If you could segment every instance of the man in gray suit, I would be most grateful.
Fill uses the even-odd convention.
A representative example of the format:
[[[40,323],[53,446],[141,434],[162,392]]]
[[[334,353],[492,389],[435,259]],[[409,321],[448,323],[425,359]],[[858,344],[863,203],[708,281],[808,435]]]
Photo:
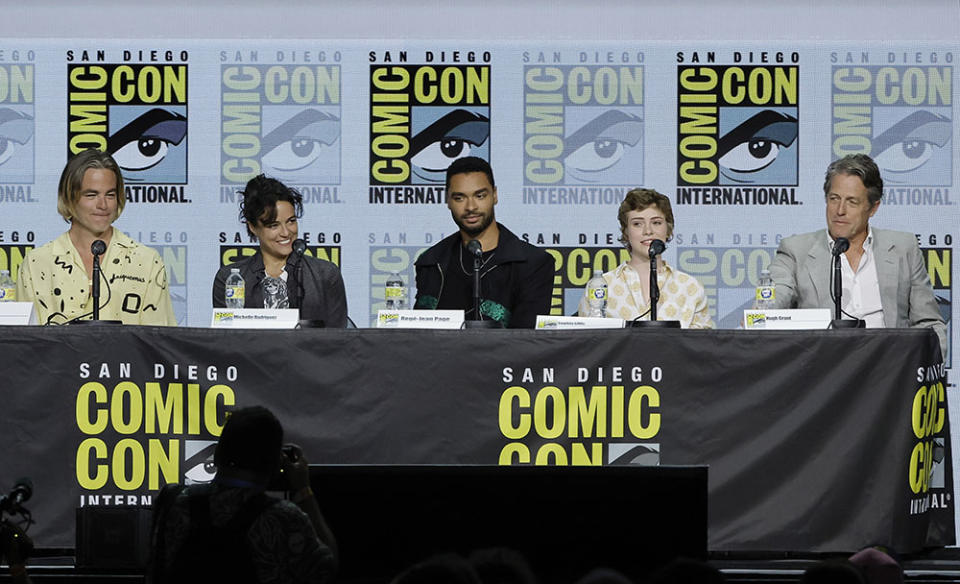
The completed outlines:
[[[866,320],[866,327],[931,327],[938,335],[942,352],[947,353],[946,325],[940,313],[917,241],[913,234],[871,228],[868,222],[880,206],[883,184],[878,167],[868,155],[857,154],[846,156],[830,164],[826,172],[824,187],[826,202],[827,229],[789,237],[782,240],[770,268],[776,287],[775,296],[777,308],[833,308],[830,290],[832,275],[832,249],[836,238],[847,238],[850,245],[841,260],[842,282],[842,310],[850,316]]]

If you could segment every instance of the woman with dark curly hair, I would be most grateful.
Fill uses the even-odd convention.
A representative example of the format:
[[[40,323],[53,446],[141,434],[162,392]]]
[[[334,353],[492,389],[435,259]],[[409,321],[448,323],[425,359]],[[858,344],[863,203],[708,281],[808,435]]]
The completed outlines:
[[[345,327],[347,322],[347,307],[344,284],[338,267],[333,263],[306,255],[293,254],[293,245],[298,235],[298,222],[303,213],[302,196],[279,181],[261,174],[251,179],[241,193],[240,220],[245,223],[249,234],[259,239],[259,250],[253,255],[220,269],[215,278],[212,291],[213,308],[225,307],[225,283],[233,268],[238,268],[245,283],[244,308],[300,308],[300,318],[321,321],[328,327]],[[297,281],[298,274],[302,274],[303,284]]]

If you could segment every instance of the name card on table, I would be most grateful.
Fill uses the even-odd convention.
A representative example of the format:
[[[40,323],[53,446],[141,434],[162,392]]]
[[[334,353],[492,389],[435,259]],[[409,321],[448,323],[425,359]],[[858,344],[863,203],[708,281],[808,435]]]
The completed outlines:
[[[377,328],[439,329],[459,329],[463,327],[464,319],[464,310],[380,310],[378,313]]]
[[[827,329],[831,322],[831,311],[827,309],[750,309],[744,311],[744,328],[748,330],[755,330],[759,329],[774,330]]]
[[[292,329],[296,327],[299,321],[299,311],[295,309],[254,309],[242,308],[238,309],[214,308],[212,312],[211,327],[216,328],[270,329]]]
[[[36,312],[32,302],[0,302],[0,325],[34,325],[38,324]]]
[[[622,319],[595,317],[582,317],[564,316],[538,315],[535,328],[538,330],[559,330],[582,329],[605,329],[624,328],[626,322]]]

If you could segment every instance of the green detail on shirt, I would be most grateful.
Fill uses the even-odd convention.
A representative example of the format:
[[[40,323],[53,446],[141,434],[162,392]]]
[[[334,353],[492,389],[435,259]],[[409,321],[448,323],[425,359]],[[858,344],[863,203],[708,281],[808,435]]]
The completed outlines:
[[[423,295],[417,300],[415,308],[420,309],[427,309],[432,310],[437,308],[438,302],[438,298],[428,295]]]
[[[480,314],[500,323],[505,328],[508,326],[510,317],[510,311],[500,304],[489,300],[483,300],[480,305]]]

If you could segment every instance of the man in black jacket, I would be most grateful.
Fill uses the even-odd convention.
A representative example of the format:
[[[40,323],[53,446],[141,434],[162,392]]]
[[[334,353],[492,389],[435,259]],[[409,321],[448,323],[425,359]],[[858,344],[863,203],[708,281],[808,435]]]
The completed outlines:
[[[517,328],[533,328],[538,314],[549,314],[555,268],[553,258],[544,251],[519,239],[504,226],[496,222],[494,208],[497,202],[497,193],[492,170],[488,162],[475,156],[455,160],[447,170],[446,183],[447,205],[459,230],[424,252],[416,262],[417,295],[415,309],[464,309],[468,320],[494,320],[504,327]],[[480,315],[474,315],[472,275],[474,258],[465,247],[473,239],[482,245]]]

